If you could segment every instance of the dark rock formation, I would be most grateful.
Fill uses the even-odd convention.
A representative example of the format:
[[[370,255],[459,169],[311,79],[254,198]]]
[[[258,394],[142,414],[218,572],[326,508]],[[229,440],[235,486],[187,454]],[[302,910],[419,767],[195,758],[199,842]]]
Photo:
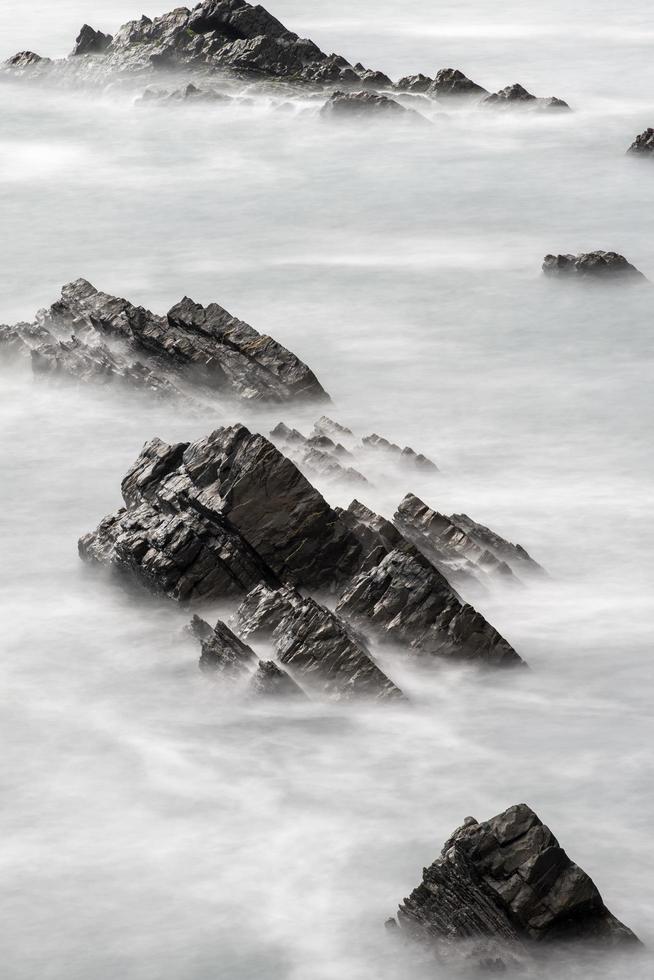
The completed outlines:
[[[628,152],[643,155],[650,155],[654,154],[654,128],[647,128],[644,132],[637,136],[629,148]]]
[[[326,400],[328,396],[310,369],[292,353],[270,337],[263,335],[216,304],[204,307],[186,298],[171,309],[166,316],[156,315],[123,299],[100,292],[84,279],[63,286],[62,299],[38,315],[31,335],[27,336],[25,324],[20,324],[13,329],[33,352],[36,370],[69,374],[81,380],[116,378],[165,393],[202,386],[209,392],[219,392],[250,400],[290,401],[311,399]],[[34,342],[40,329],[41,344]]]
[[[326,435],[313,435],[307,438],[296,429],[292,429],[280,422],[270,433],[271,440],[308,475],[332,481],[339,481],[355,485],[364,485],[369,482],[358,470],[347,464],[352,458],[351,454],[341,443],[336,443]]]
[[[350,429],[331,419],[323,415],[315,422],[313,431],[316,436],[326,436],[337,442],[346,443],[354,440],[354,434]]]
[[[414,117],[424,118],[385,95],[372,92],[355,92],[347,93],[340,91],[335,91],[321,109],[321,116],[336,116],[340,118],[358,118],[362,116],[391,116],[407,118]]]
[[[395,524],[409,540],[447,575],[447,569],[454,561],[454,569],[468,570],[490,575],[504,580],[513,578],[513,574],[530,574],[542,572],[541,568],[520,545],[513,545],[488,528],[473,521],[466,515],[445,515],[431,509],[417,496],[409,493],[401,503],[394,517]]]
[[[476,661],[493,666],[509,666],[523,663],[516,651],[473,607],[463,602],[441,573],[415,548],[404,544],[384,555],[378,563],[368,567],[349,582],[342,593],[336,608],[337,613],[360,628],[372,630],[385,639],[407,647],[419,654],[440,656],[453,659]]]
[[[512,107],[551,110],[569,110],[570,106],[564,101],[556,97],[539,98],[531,94],[521,84],[513,84],[495,93],[489,95],[482,99],[481,105],[498,108]]]
[[[188,83],[183,87],[171,90],[162,89],[151,86],[147,87],[140,98],[136,100],[136,104],[141,105],[147,104],[166,105],[177,103],[195,104],[230,103],[234,101],[229,95],[207,87],[200,88],[192,83]]]
[[[552,277],[569,278],[599,279],[609,281],[626,281],[630,280],[645,281],[644,275],[626,260],[624,256],[615,252],[595,251],[589,253],[558,255],[549,254],[545,256],[542,268],[545,275]]]
[[[437,467],[435,463],[422,454],[416,452],[408,446],[403,448],[374,433],[363,438],[362,443],[366,448],[381,451],[392,457],[403,465],[407,464],[418,469],[429,471],[437,471]]]
[[[396,87],[399,91],[408,92],[415,94],[425,94],[434,83],[434,79],[420,73],[403,77],[398,82]]]
[[[439,70],[430,86],[426,90],[428,94],[441,98],[450,97],[480,98],[488,94],[486,89],[471,80],[458,69],[447,68]]]
[[[287,672],[283,670],[273,661],[260,661],[256,670],[251,679],[249,687],[249,694],[258,697],[288,699],[301,699],[306,700],[306,694],[302,689],[290,676]]]
[[[402,699],[402,693],[375,663],[362,637],[355,634],[338,616],[312,599],[304,597],[293,588],[287,586],[276,591],[262,584],[254,589],[244,600],[235,617],[236,630],[244,637],[264,637],[272,639],[281,664],[290,669],[310,691],[337,700],[348,700],[354,698],[370,698],[378,700]]]
[[[25,75],[30,75],[34,73],[43,71],[52,64],[51,59],[43,57],[31,51],[21,51],[9,58],[5,63],[4,67],[7,72],[12,75],[19,78]]]
[[[591,878],[571,860],[550,831],[527,805],[520,804],[481,824],[470,816],[445,844],[439,858],[423,872],[422,882],[399,907],[398,926],[409,936],[438,946],[439,941],[466,940],[499,940],[508,951],[533,941],[585,940],[613,945],[638,944],[637,936],[609,912]]]
[[[98,54],[104,52],[114,40],[112,36],[95,30],[86,23],[81,29],[72,52],[72,56],[77,56],[89,54]]]
[[[192,601],[246,593],[259,583],[295,582],[309,588],[328,588],[343,582],[359,565],[361,548],[357,538],[293,464],[262,436],[252,434],[242,425],[218,429],[208,437],[194,443],[166,444],[157,438],[149,442],[121,484],[126,507],[102,521],[97,530],[80,540],[80,555],[84,559],[131,572],[149,588],[177,600]]]
[[[253,668],[257,666],[258,659],[254,651],[237,637],[226,624],[219,620],[213,628],[198,616],[194,616],[189,627],[190,632],[200,642],[202,650],[199,666],[204,673],[220,674],[232,679],[248,678]]]
[[[346,510],[338,509],[337,511],[341,519],[352,531],[361,544],[363,559],[361,570],[366,570],[377,565],[382,558],[394,549],[406,545],[406,540],[393,524],[357,500],[353,500]]]

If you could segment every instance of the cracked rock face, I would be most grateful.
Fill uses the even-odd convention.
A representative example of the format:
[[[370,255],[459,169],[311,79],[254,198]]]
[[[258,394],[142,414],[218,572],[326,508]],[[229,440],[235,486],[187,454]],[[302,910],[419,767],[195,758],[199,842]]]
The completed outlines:
[[[205,307],[188,298],[175,305],[165,316],[157,315],[124,299],[101,292],[82,278],[63,287],[61,300],[39,313],[36,324],[2,328],[1,344],[8,345],[13,332],[27,352],[32,351],[33,365],[38,372],[66,374],[83,381],[100,380],[104,382],[116,380],[168,394],[182,395],[189,392],[218,393],[246,400],[267,400],[281,402],[329,399],[311,370],[298,358],[271,337],[263,335],[216,304]]]
[[[232,679],[247,678],[258,663],[258,659],[254,651],[237,637],[226,624],[219,620],[213,628],[198,616],[194,616],[188,629],[200,643],[202,651],[199,663],[200,670],[208,674],[220,674]]]
[[[456,830],[432,865],[424,870],[422,882],[400,906],[397,923],[406,934],[424,941],[489,939],[502,941],[510,950],[513,944],[526,945],[529,941],[588,940],[615,945],[639,943],[635,935],[609,912],[591,878],[570,859],[551,832],[526,804],[512,807],[488,821],[480,823],[470,817]]]
[[[646,281],[644,275],[637,269],[622,255],[615,252],[598,250],[590,253],[549,255],[545,256],[542,267],[544,275],[557,278],[574,278],[591,280],[620,281]]]
[[[356,537],[293,464],[262,436],[252,434],[242,424],[218,429],[208,437],[195,442],[169,445],[156,438],[147,444],[121,484],[126,507],[102,521],[96,531],[80,539],[80,553],[83,559],[130,571],[148,587],[177,600],[193,601],[247,593],[258,583],[297,582],[308,588],[329,588],[342,582],[358,567],[361,547]]]
[[[442,574],[415,547],[403,545],[384,555],[378,562],[352,578],[342,593],[336,608],[337,613],[361,629],[373,631],[380,637],[409,648],[417,654],[473,661],[493,666],[512,666],[524,663],[515,650],[473,607],[463,602]]]
[[[276,590],[261,584],[247,596],[236,613],[234,622],[236,631],[245,639],[264,637],[273,642],[280,662],[312,692],[334,700],[349,700],[356,698],[379,700],[403,699],[403,694],[375,663],[364,639],[347,626],[338,616],[314,600],[303,596],[293,588],[286,587]]]

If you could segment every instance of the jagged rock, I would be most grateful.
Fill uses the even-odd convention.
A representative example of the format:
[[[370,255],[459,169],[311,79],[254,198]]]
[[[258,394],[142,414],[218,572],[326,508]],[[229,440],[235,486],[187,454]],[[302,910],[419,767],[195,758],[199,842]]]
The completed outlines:
[[[364,89],[370,89],[375,90],[388,88],[392,88],[393,84],[390,78],[381,71],[365,70],[359,73],[359,79],[361,84]]]
[[[488,94],[486,89],[475,83],[458,69],[447,68],[439,70],[430,86],[425,90],[428,94],[439,98],[450,97],[475,97],[479,98]]]
[[[526,107],[540,109],[569,110],[570,106],[564,101],[556,97],[539,98],[531,94],[521,84],[513,84],[495,93],[489,95],[482,99],[481,105],[498,108],[511,107]]]
[[[292,353],[270,337],[261,334],[214,303],[204,307],[186,298],[171,309],[166,316],[156,315],[123,299],[100,292],[83,278],[63,287],[62,298],[49,309],[38,314],[36,327],[45,331],[44,342],[49,338],[50,346],[35,355],[35,365],[40,369],[87,377],[115,377],[162,391],[176,390],[181,383],[190,387],[203,386],[210,392],[226,393],[250,400],[266,399],[276,401],[329,399],[311,370]],[[72,334],[73,341],[60,343],[58,338]],[[24,324],[13,329],[24,336]]]
[[[611,914],[591,878],[571,860],[550,831],[527,805],[519,804],[481,824],[469,816],[444,845],[440,856],[423,873],[422,882],[400,906],[397,919],[400,929],[409,936],[438,948],[440,942],[480,941],[482,950],[486,940],[499,941],[501,953],[525,955],[531,942],[588,941],[615,946],[639,944],[635,934]]]
[[[252,636],[269,638],[274,644],[281,664],[288,667],[310,690],[336,700],[348,700],[354,698],[372,698],[378,700],[403,699],[402,693],[375,663],[362,637],[358,636],[335,614],[312,599],[304,597],[294,589],[287,586],[277,591],[261,584],[246,597],[235,616],[235,628],[244,639]]]
[[[303,472],[328,480],[332,480],[361,485],[369,482],[358,470],[346,464],[352,457],[348,450],[339,443],[335,443],[328,436],[314,435],[308,438],[296,429],[292,429],[280,422],[270,433],[271,440],[289,456]]]
[[[180,88],[172,90],[161,89],[151,86],[146,88],[140,98],[136,100],[136,104],[146,104],[167,105],[171,103],[189,103],[198,104],[221,103],[230,103],[234,100],[227,94],[206,88],[199,88],[192,83],[188,84]]]
[[[437,471],[438,469],[435,463],[422,454],[416,452],[408,446],[403,448],[374,433],[363,438],[362,442],[365,447],[370,449],[383,451],[394,457],[404,465],[408,463],[418,469],[429,471]]]
[[[338,509],[338,513],[344,523],[349,527],[360,542],[364,559],[361,565],[361,571],[377,565],[382,558],[395,548],[402,547],[406,542],[399,530],[390,522],[357,500],[353,500],[346,510]]]
[[[372,92],[354,92],[348,93],[336,90],[321,109],[321,115],[349,118],[372,115],[389,116],[401,116],[405,118],[420,115],[406,108],[387,96]]]
[[[199,663],[200,669],[206,673],[223,675],[231,679],[248,678],[252,670],[258,663],[258,658],[252,649],[235,635],[225,623],[219,620],[213,628],[198,616],[194,616],[189,627],[190,632],[201,644],[202,651]]]
[[[373,630],[382,638],[408,647],[418,654],[440,656],[453,659],[476,661],[493,666],[510,666],[524,662],[504,638],[471,606],[463,602],[442,574],[413,546],[402,545],[383,556],[380,561],[353,577],[342,592],[336,608],[337,613],[358,627]]]
[[[394,516],[395,523],[402,533],[425,555],[442,570],[446,574],[449,561],[460,562],[462,570],[472,569],[505,580],[512,580],[514,574],[542,573],[542,569],[520,545],[513,545],[488,528],[473,521],[466,515],[445,515],[431,509],[419,498],[413,494],[407,494],[400,504]]]
[[[644,155],[650,155],[654,154],[654,128],[647,128],[643,133],[639,134],[629,148],[628,152]]]
[[[350,429],[338,423],[323,415],[314,424],[314,434],[319,436],[324,435],[332,439],[341,442],[350,440],[354,440],[354,434]]]
[[[283,670],[273,661],[260,661],[256,670],[250,681],[249,690],[250,694],[257,697],[292,699],[306,699],[306,694],[302,689],[290,676],[287,672]]]
[[[95,30],[86,23],[81,29],[72,52],[72,56],[79,56],[89,54],[96,54],[104,52],[114,40],[112,36]]]
[[[418,94],[425,94],[434,83],[434,79],[420,73],[403,77],[397,83],[396,88],[400,91]]]
[[[29,77],[39,77],[46,73],[49,68],[53,63],[51,59],[43,57],[31,51],[23,51],[17,53],[8,59],[4,64],[4,71],[16,78]]]
[[[624,256],[615,252],[596,251],[588,253],[559,255],[549,254],[545,256],[542,268],[545,275],[552,277],[567,278],[603,279],[612,281],[619,280],[645,280],[644,275],[626,260]]]
[[[273,585],[288,581],[310,588],[329,588],[342,582],[359,566],[361,547],[355,535],[288,458],[284,457],[268,440],[241,425],[219,428],[208,437],[192,443],[169,445],[156,438],[147,444],[121,484],[126,508],[104,519],[96,531],[80,539],[81,558],[130,572],[151,589],[180,601],[193,601],[247,593],[260,581]]]

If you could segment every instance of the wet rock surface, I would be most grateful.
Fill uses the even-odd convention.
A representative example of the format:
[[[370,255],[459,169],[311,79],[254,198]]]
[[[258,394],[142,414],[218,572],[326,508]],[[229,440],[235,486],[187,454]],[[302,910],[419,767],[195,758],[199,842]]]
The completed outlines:
[[[336,90],[321,109],[321,116],[344,118],[358,118],[362,116],[393,116],[407,119],[414,118],[424,118],[414,111],[403,106],[393,99],[387,96],[373,92],[358,92],[348,93]]]
[[[544,257],[542,269],[544,274],[550,277],[613,281],[627,281],[646,282],[645,276],[622,255],[611,251],[594,251],[589,253],[557,255],[550,254]]]
[[[396,923],[407,936],[432,944],[447,941],[499,940],[504,948],[498,966],[517,952],[525,954],[532,942],[579,941],[585,940],[610,945],[638,945],[635,934],[611,914],[591,878],[569,858],[552,833],[527,804],[518,804],[483,823],[469,817],[444,845],[440,857],[424,870],[422,882],[400,906]],[[478,956],[484,960],[483,943]]]
[[[654,128],[647,128],[645,131],[637,136],[629,148],[628,152],[643,155],[650,155],[654,154]]]
[[[402,544],[353,577],[341,594],[336,609],[338,614],[363,630],[368,630],[384,640],[406,647],[418,655],[435,656],[496,666],[511,666],[524,663],[512,646],[471,606],[463,602],[446,579],[427,558],[413,546]]]
[[[167,394],[203,390],[249,400],[291,401],[328,400],[328,396],[311,370],[297,357],[272,338],[261,334],[214,303],[204,307],[188,298],[175,305],[165,316],[157,315],[124,299],[101,292],[83,278],[63,287],[61,300],[39,313],[35,324],[4,328],[0,342],[8,343],[12,328],[27,354],[31,350],[35,369],[43,373],[67,374],[79,380],[120,380]]]
[[[103,520],[95,532],[80,539],[80,554],[84,559],[132,572],[148,587],[177,600],[196,601],[247,592],[260,582],[297,582],[308,588],[328,588],[345,580],[359,564],[361,547],[357,539],[300,471],[263,436],[251,434],[242,424],[218,429],[208,437],[192,443],[169,445],[157,439],[148,443],[122,483],[122,494],[127,507]]]
[[[249,676],[252,669],[258,665],[258,659],[253,650],[239,639],[224,622],[219,620],[213,628],[198,616],[194,616],[189,627],[191,634],[200,642],[202,651],[198,667],[207,674],[220,674],[232,679],[237,679]]]
[[[253,590],[238,609],[234,621],[237,632],[245,638],[265,637],[274,644],[280,663],[287,668],[313,693],[334,700],[365,698],[377,700],[403,699],[402,692],[381,670],[374,661],[364,639],[347,626],[338,616],[321,604],[290,587],[274,590],[262,585]]]
[[[514,545],[483,525],[479,524],[464,514],[444,515],[432,509],[414,494],[408,494],[401,502],[394,516],[394,521],[400,531],[448,577],[448,571],[470,573],[504,581],[521,576],[525,577],[543,573],[542,569],[520,545]]]
[[[519,84],[513,84],[483,98],[480,104],[484,107],[503,108],[528,108],[542,110],[569,110],[570,106],[565,101],[555,97],[536,97]]]

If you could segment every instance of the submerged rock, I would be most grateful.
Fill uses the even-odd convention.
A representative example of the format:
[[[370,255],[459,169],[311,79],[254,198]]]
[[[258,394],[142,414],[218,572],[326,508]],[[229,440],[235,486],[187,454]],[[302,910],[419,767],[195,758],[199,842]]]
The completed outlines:
[[[441,98],[445,97],[466,98],[480,98],[488,93],[486,89],[469,79],[464,73],[457,69],[448,68],[439,70],[427,90],[428,94]]]
[[[507,955],[511,960],[515,953],[526,954],[530,942],[579,941],[585,940],[614,946],[638,944],[637,937],[607,909],[596,886],[588,875],[570,859],[551,832],[527,805],[520,803],[482,824],[470,816],[444,845],[440,857],[424,870],[422,882],[400,906],[397,919],[400,929],[408,936],[438,947],[439,942],[479,942],[478,956],[481,961],[488,960],[487,940],[500,942],[500,960],[493,954],[491,958],[499,967]]]
[[[381,451],[392,457],[403,465],[407,464],[421,470],[436,472],[438,468],[434,462],[422,454],[407,446],[403,448],[374,433],[373,434],[363,437],[362,442],[363,446],[369,449]]]
[[[372,92],[357,92],[347,93],[340,91],[335,91],[321,109],[321,115],[347,118],[374,115],[379,116],[392,116],[408,118],[412,116],[424,118],[385,95]]]
[[[643,155],[650,155],[654,154],[654,128],[649,128],[637,136],[629,148],[628,152]]]
[[[570,106],[564,101],[555,97],[539,98],[530,93],[521,84],[513,84],[495,93],[489,95],[482,99],[481,105],[485,107],[505,108],[510,107],[543,109],[548,110],[569,110]]]
[[[298,469],[263,436],[251,434],[242,424],[220,429],[193,443],[167,444],[156,438],[148,443],[124,479],[121,490],[127,507],[104,519],[95,532],[80,539],[80,555],[84,559],[131,572],[149,588],[179,601],[192,601],[246,593],[259,583],[295,582],[309,588],[328,588],[343,582],[359,565],[361,546],[356,537]]]
[[[246,597],[235,616],[236,629],[244,638],[265,636],[273,642],[281,664],[288,668],[314,693],[336,700],[349,700],[353,698],[371,698],[376,700],[403,699],[402,692],[377,666],[363,638],[357,635],[335,614],[313,599],[304,597],[296,590],[287,586],[277,591],[261,584]]]
[[[398,82],[396,87],[399,91],[417,94],[425,94],[434,83],[433,79],[421,73],[403,77]]]
[[[157,88],[153,86],[147,87],[140,98],[135,101],[137,105],[167,105],[174,103],[208,104],[213,103],[230,103],[234,100],[228,95],[213,89],[204,87],[200,88],[191,82],[182,87],[171,90]]]
[[[569,278],[602,279],[611,281],[630,280],[646,281],[644,275],[638,270],[622,255],[615,252],[596,251],[588,253],[559,255],[549,254],[545,256],[542,267],[544,274],[551,277]]]
[[[352,455],[342,444],[336,443],[327,435],[314,435],[306,437],[296,429],[292,429],[280,422],[270,433],[271,440],[288,456],[292,459],[305,474],[330,481],[337,481],[355,485],[364,485],[368,483],[366,477],[353,467],[349,465]]]
[[[185,297],[164,316],[154,314],[125,300],[99,291],[83,278],[62,287],[62,299],[38,315],[31,335],[27,336],[25,324],[13,328],[19,338],[26,339],[37,371],[68,374],[79,380],[109,380],[115,378],[166,393],[194,390],[200,386],[211,392],[224,393],[248,400],[296,401],[301,400],[328,400],[328,396],[311,370],[291,352],[269,336],[263,335],[216,304],[204,307]],[[35,342],[37,328],[42,331],[40,344]]]
[[[425,556],[412,546],[402,544],[354,576],[342,592],[336,608],[337,613],[361,629],[369,629],[384,639],[409,648],[417,654],[477,662],[493,666],[511,666],[524,663],[512,646],[471,606],[463,602],[445,578]]]

